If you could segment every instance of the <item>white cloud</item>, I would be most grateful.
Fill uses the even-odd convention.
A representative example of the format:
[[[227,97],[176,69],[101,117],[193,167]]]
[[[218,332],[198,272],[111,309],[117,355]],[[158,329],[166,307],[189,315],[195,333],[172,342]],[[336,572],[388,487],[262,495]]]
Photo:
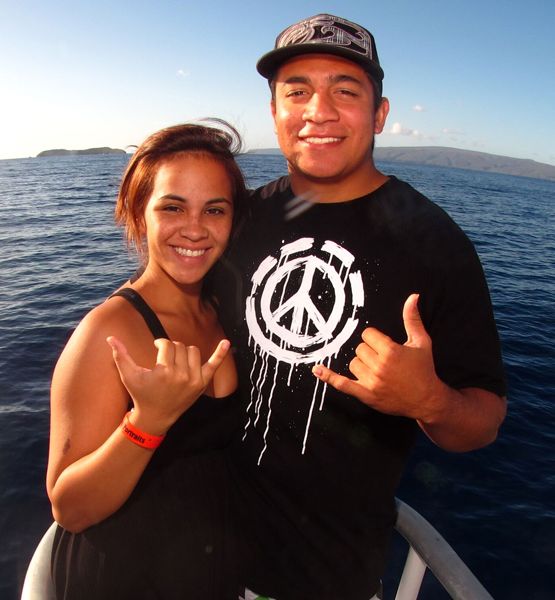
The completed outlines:
[[[424,136],[416,129],[407,128],[403,127],[400,122],[394,122],[391,127],[389,133],[393,135],[398,135],[416,137],[420,138]]]
[[[421,105],[417,104],[413,106],[412,110],[416,112],[423,112],[427,109]]]
[[[190,74],[190,72],[183,69],[178,69],[177,73],[176,73],[178,77],[180,77],[184,78],[189,76]]]
[[[442,131],[443,134],[448,135],[465,135],[465,133],[463,131],[454,129],[447,128],[443,128]]]

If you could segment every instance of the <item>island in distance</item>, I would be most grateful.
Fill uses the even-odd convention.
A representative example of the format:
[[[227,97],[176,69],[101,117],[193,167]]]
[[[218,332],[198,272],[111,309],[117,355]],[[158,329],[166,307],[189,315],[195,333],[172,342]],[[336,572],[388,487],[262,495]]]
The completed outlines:
[[[396,162],[457,168],[479,171],[492,172],[555,181],[555,166],[526,159],[520,159],[474,151],[446,147],[423,146],[419,147],[375,147],[374,156],[376,161]],[[280,153],[279,149],[275,148],[251,150],[250,153]]]
[[[374,151],[374,157],[378,162],[383,161],[439,166],[479,171],[492,172],[555,181],[555,165],[543,163],[528,159],[521,159],[475,151],[458,149],[449,147],[428,146],[418,147],[376,147]],[[126,150],[105,147],[80,150],[53,149],[40,152],[36,157],[106,154],[126,154]],[[252,149],[247,153],[254,154],[282,154],[278,148],[267,148],[263,149]]]
[[[101,147],[97,148],[92,148],[81,150],[74,150],[58,149],[46,150],[39,153],[37,157],[63,156],[78,155],[110,154],[126,154],[125,150],[106,147]]]

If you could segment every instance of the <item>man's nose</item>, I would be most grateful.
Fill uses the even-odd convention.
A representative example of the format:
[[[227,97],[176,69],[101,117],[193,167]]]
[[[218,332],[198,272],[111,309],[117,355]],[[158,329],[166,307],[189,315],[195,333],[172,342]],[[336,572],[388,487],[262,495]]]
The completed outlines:
[[[336,120],[338,117],[338,112],[333,102],[332,98],[325,92],[323,93],[314,93],[305,106],[303,116],[305,120],[319,123],[331,120]]]

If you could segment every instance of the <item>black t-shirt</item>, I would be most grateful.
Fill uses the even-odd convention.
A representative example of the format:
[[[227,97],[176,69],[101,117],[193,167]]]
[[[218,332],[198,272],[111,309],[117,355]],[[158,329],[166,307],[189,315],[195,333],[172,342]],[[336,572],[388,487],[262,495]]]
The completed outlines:
[[[387,543],[395,521],[394,494],[418,427],[412,420],[382,414],[318,381],[310,371],[319,362],[346,376],[365,327],[375,327],[399,343],[407,341],[402,318],[403,303],[412,292],[420,293],[419,309],[425,326],[432,339],[437,376],[454,388],[478,387],[504,395],[505,389],[498,337],[481,265],[470,241],[445,212],[408,185],[392,177],[374,193],[345,203],[306,203],[294,198],[286,176],[254,193],[251,217],[229,257],[239,291],[237,303],[230,296],[221,316],[229,335],[235,340],[244,406],[244,427],[232,455],[249,556],[246,583],[252,590],[281,599],[329,598],[368,599],[376,590],[383,572]]]

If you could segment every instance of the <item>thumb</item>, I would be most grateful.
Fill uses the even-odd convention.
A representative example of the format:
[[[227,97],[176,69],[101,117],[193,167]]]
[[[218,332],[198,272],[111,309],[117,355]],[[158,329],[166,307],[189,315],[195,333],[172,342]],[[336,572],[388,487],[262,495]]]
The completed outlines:
[[[203,381],[207,383],[212,379],[216,371],[222,363],[226,356],[230,347],[230,342],[227,340],[221,340],[213,353],[206,363],[203,364],[201,368],[202,376]]]
[[[123,383],[127,385],[126,382],[132,379],[137,372],[143,370],[138,367],[129,354],[125,345],[117,338],[113,336],[109,336],[106,341],[110,346],[112,350],[112,355],[117,368]]]
[[[418,308],[419,294],[411,294],[405,302],[403,309],[403,319],[405,330],[407,334],[407,340],[404,345],[421,347],[429,342],[429,337],[422,322]]]

